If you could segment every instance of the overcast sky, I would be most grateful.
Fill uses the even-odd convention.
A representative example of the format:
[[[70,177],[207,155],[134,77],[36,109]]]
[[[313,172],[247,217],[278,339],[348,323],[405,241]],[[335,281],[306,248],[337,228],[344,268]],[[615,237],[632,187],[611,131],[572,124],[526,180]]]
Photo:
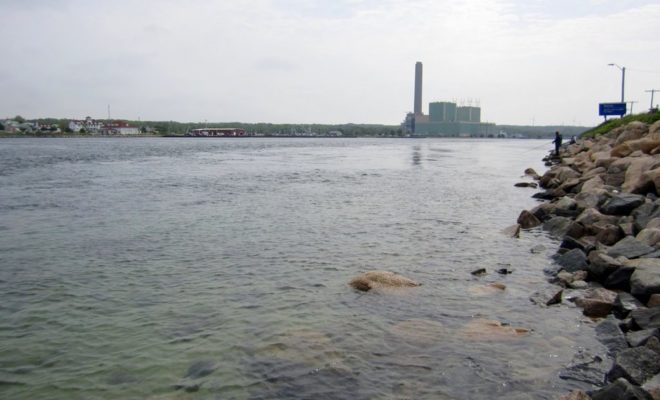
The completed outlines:
[[[424,62],[424,109],[427,113],[429,101],[480,101],[482,120],[503,124],[563,124],[594,125],[601,121],[597,114],[598,102],[620,101],[621,71],[606,64],[613,62],[626,67],[626,100],[636,100],[634,111],[650,107],[650,88],[660,89],[660,5],[657,0],[317,0],[143,0],[0,0],[0,94],[0,116],[83,118],[107,118],[109,104],[112,118],[152,120],[320,123],[400,123],[413,106],[414,65],[417,60]]]

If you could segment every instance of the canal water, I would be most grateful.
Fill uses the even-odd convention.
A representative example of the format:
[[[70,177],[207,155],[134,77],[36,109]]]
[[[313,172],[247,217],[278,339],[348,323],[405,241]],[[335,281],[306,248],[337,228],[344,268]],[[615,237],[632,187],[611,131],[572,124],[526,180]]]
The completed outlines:
[[[540,231],[524,232],[520,239],[507,238],[500,230],[513,224],[522,209],[534,207],[533,190],[513,187],[528,166],[542,173],[543,142],[531,140],[393,139],[146,138],[4,139],[0,142],[0,398],[14,399],[553,399],[573,388],[589,388],[588,384],[559,378],[560,371],[586,354],[605,355],[605,350],[593,337],[594,324],[569,305],[542,308],[529,301],[530,294],[547,284],[543,273],[557,244]],[[420,287],[394,292],[357,292],[346,285],[354,275],[373,269],[393,271],[422,283]],[[484,267],[488,274],[475,277],[469,272]],[[504,275],[495,272],[504,267],[513,273]],[[529,251],[540,244],[546,251]]]

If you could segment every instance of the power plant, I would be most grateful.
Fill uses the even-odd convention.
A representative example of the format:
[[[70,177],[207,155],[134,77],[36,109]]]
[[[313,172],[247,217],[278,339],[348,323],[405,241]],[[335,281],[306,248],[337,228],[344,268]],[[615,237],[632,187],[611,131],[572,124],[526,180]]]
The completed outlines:
[[[424,115],[422,108],[423,73],[423,62],[416,62],[415,67],[414,100],[413,112],[408,112],[402,125],[403,131],[413,136],[428,136],[461,137],[487,136],[494,124],[481,123],[481,110],[479,106],[469,105],[458,105],[454,102],[429,102],[429,115]]]

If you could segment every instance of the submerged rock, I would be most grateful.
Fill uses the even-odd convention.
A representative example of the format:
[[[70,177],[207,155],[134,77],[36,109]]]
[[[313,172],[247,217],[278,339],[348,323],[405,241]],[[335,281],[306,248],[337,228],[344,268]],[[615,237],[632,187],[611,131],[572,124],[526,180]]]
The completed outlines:
[[[410,279],[389,271],[368,271],[353,278],[348,284],[355,289],[362,291],[368,291],[372,289],[385,288],[400,288],[421,286],[421,284]]]
[[[513,327],[504,325],[500,322],[495,320],[479,319],[474,319],[467,324],[459,333],[459,334],[467,339],[478,341],[501,341],[514,339],[527,334],[531,331],[527,328]]]

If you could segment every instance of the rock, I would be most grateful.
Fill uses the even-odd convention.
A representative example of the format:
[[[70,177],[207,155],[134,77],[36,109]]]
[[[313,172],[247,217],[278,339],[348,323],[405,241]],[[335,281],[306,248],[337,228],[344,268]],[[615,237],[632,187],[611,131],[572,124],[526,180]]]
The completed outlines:
[[[503,275],[512,274],[513,272],[513,270],[506,268],[501,268],[496,271],[496,272]]]
[[[624,266],[616,269],[603,280],[603,286],[609,289],[616,289],[628,291],[630,290],[630,284],[631,276],[635,270],[635,268],[629,267]]]
[[[612,224],[616,224],[620,218],[613,216],[603,214],[594,208],[585,209],[581,214],[579,214],[576,219],[576,222],[581,224],[586,227],[599,223]],[[594,234],[597,232],[589,232]]]
[[[660,372],[660,355],[653,351],[645,347],[628,348],[620,352],[616,355],[614,365],[607,375],[608,380],[613,381],[619,378],[623,378],[636,385],[641,385],[647,380]]]
[[[581,191],[591,191],[601,189],[603,189],[605,185],[605,181],[601,178],[602,177],[598,175],[591,178],[584,182],[582,186]]]
[[[650,337],[645,345],[645,347],[646,347],[654,351],[658,354],[660,354],[660,341],[659,339],[655,337]]]
[[[509,237],[515,238],[519,238],[520,236],[521,227],[520,224],[516,224],[502,230],[502,233]]]
[[[637,240],[649,246],[654,246],[660,243],[660,229],[656,228],[645,228],[640,231],[636,237]]]
[[[660,217],[660,206],[649,201],[636,208],[631,214],[634,220],[634,224],[635,232],[639,232],[647,227],[649,222],[656,218]]]
[[[654,251],[654,248],[643,243],[631,236],[628,236],[621,240],[608,250],[607,254],[612,257],[616,257],[623,256],[630,259],[637,258],[641,256]]]
[[[592,226],[592,230],[596,230],[596,240],[601,243],[610,246],[615,244],[621,240],[624,236],[624,235],[620,227],[616,225],[604,223],[597,223]]]
[[[607,192],[603,189],[599,189],[585,190],[583,185],[581,192],[577,194],[574,198],[576,202],[578,209],[583,209],[595,208],[599,206],[604,203],[607,199]]]
[[[588,272],[596,279],[603,279],[614,271],[622,266],[620,262],[609,256],[601,251],[597,251],[590,252],[588,257],[589,261]]]
[[[546,252],[546,247],[540,244],[535,246],[530,249],[530,252],[534,254],[539,254],[544,252],[545,250]]]
[[[646,224],[645,228],[660,229],[660,218],[652,218],[654,219],[650,219]]]
[[[585,241],[580,239],[576,239],[570,236],[565,236],[560,245],[560,248],[571,250],[572,249],[579,249],[586,254],[594,250],[594,245],[588,241]]]
[[[660,307],[660,294],[652,294],[649,299],[647,303],[647,307],[651,308],[656,307]]]
[[[537,188],[538,186],[539,185],[535,182],[519,182],[514,184],[515,187],[520,187],[533,188]]]
[[[472,275],[483,275],[487,272],[485,268],[480,268],[471,272]]]
[[[556,260],[556,262],[563,267],[566,271],[570,272],[574,272],[582,270],[587,267],[587,258],[585,254],[582,250],[578,249],[573,249],[560,256]]]
[[[562,285],[564,286],[568,286],[574,280],[573,275],[572,273],[566,271],[562,271],[557,274],[557,278]]]
[[[631,193],[638,193],[645,194],[655,189],[654,183],[650,179],[646,172],[653,169],[659,162],[652,156],[644,156],[646,157],[641,157],[632,161],[625,173],[625,180],[622,186],[623,191]]]
[[[653,190],[654,188],[656,194],[660,194],[660,168],[655,168],[655,169],[648,171],[644,172],[644,179],[653,184]]]
[[[607,360],[603,360],[600,356],[596,355],[586,361],[582,360],[572,362],[570,366],[560,371],[559,376],[562,379],[589,383],[593,385],[599,386],[604,383],[604,377],[608,370],[609,369]],[[578,353],[577,357],[584,358],[584,354]]]
[[[559,189],[563,190],[565,192],[576,192],[577,190],[578,185],[580,185],[581,181],[581,180],[577,178],[573,178],[568,180],[562,184],[560,185]]]
[[[362,291],[368,291],[372,289],[389,288],[399,288],[420,286],[421,284],[400,275],[387,271],[368,271],[352,279],[349,284],[352,288]]]
[[[631,347],[636,347],[643,346],[653,337],[660,338],[660,330],[658,327],[653,329],[648,329],[636,331],[628,332],[626,335],[626,339],[630,346]]]
[[[584,227],[576,222],[569,218],[556,216],[558,217],[553,217],[543,223],[543,230],[548,231],[551,236],[558,238],[562,238],[567,235],[574,237],[579,237],[583,236],[584,231]]]
[[[576,209],[577,204],[575,200],[567,196],[564,196],[556,201],[554,204],[555,208],[558,209],[568,210],[572,210]]]
[[[581,390],[573,390],[568,394],[564,395],[559,398],[559,400],[591,400],[591,397]]]
[[[632,311],[640,308],[644,308],[644,305],[632,295],[626,292],[619,292],[617,298],[615,302],[615,314],[617,318],[622,319],[626,318]]]
[[[547,289],[540,290],[534,293],[530,296],[530,300],[534,303],[538,305],[542,305],[549,306],[561,303],[562,299],[563,289],[555,287],[545,288]]]
[[[190,365],[184,378],[198,379],[209,375],[217,369],[218,365],[214,362],[210,360],[201,360],[197,361]]]
[[[472,319],[458,334],[470,340],[483,341],[501,341],[514,339],[527,334],[531,330],[524,328],[516,328],[506,325],[504,325],[500,322],[495,320],[479,319]]]
[[[521,227],[523,229],[529,229],[540,225],[541,221],[537,218],[530,212],[524,209],[519,216],[517,222]]]
[[[628,344],[625,337],[618,324],[617,320],[611,317],[609,317],[597,325],[595,329],[597,339],[608,348],[608,355],[613,356],[619,352],[628,348]]]
[[[649,126],[642,122],[638,121],[634,121],[629,123],[625,126],[623,131],[618,135],[614,143],[615,145],[619,145],[623,143],[628,141],[641,139],[646,134],[649,132]]]
[[[608,315],[613,308],[617,296],[615,292],[602,288],[595,288],[586,290],[585,290],[582,295],[575,300],[576,305],[577,305],[583,309],[583,314],[590,317],[604,317]]]
[[[633,385],[623,378],[620,378],[607,386],[596,391],[591,394],[592,400],[653,400],[650,394],[641,388]]]
[[[586,289],[590,286],[589,285],[586,281],[582,280],[573,280],[569,285],[569,287],[573,289],[580,290]]]
[[[642,384],[642,389],[646,390],[652,397],[655,400],[660,400],[660,374],[657,374],[652,378],[647,381],[643,386]]]
[[[660,328],[660,307],[655,307],[651,308],[638,309],[631,312],[631,316],[636,325],[643,329],[647,329]]]
[[[631,294],[644,297],[660,293],[660,259],[656,258],[644,258],[646,259],[631,260],[625,263],[626,265],[633,266],[635,269],[630,279],[631,289]]]
[[[540,177],[536,171],[532,168],[526,168],[524,172],[525,175],[533,177],[535,179],[539,179]]]
[[[612,215],[625,215],[630,213],[630,212],[644,203],[644,197],[640,195],[625,193],[619,194],[613,196],[600,207],[600,211],[605,214]]]

